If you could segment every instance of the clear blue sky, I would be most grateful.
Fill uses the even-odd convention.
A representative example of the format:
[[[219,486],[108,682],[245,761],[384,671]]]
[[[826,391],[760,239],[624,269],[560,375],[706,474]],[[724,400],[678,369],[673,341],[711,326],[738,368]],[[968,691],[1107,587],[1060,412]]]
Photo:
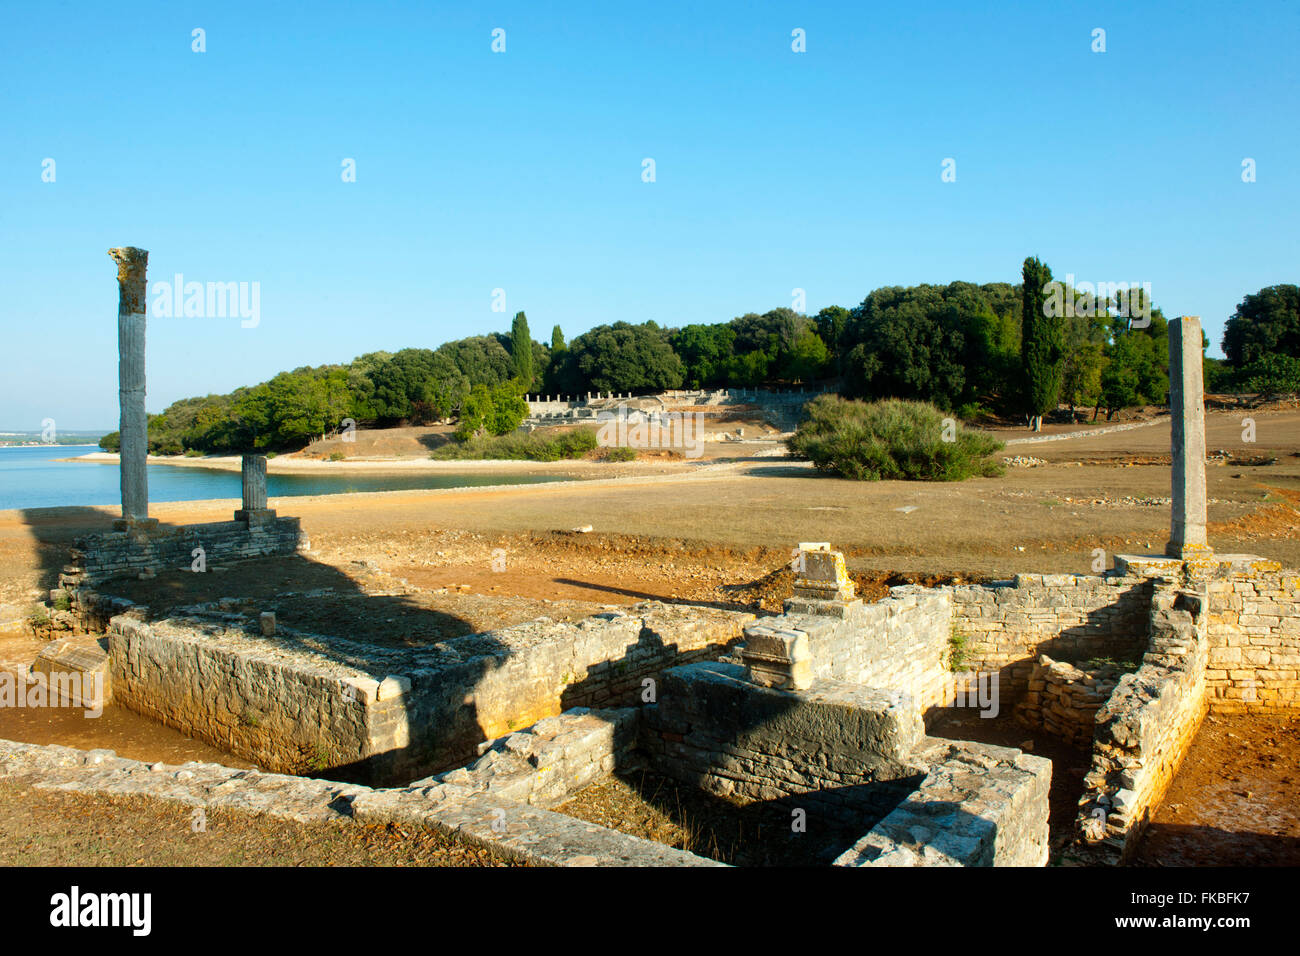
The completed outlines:
[[[520,308],[540,341],[559,322],[568,338],[606,321],[712,322],[790,304],[792,288],[805,288],[809,313],[829,304],[855,305],[881,284],[1014,281],[1030,253],[1082,281],[1149,281],[1166,315],[1201,314],[1217,353],[1224,321],[1245,293],[1297,278],[1300,132],[1296,122],[1298,3],[824,3],[729,3],[199,4],[11,4],[0,39],[0,277],[7,362],[0,388],[0,429],[116,427],[116,290],[109,246],[136,245],[150,250],[150,280],[260,282],[260,325],[243,329],[237,319],[150,318],[148,407],[264,380],[279,370],[505,329]],[[807,53],[791,52],[792,29],[806,30]],[[941,183],[941,162],[956,159],[957,182]],[[1256,160],[1258,182],[1241,182],[1244,157]],[[507,313],[492,312],[492,289],[505,288]],[[356,159],[357,182],[341,182],[341,162]],[[206,53],[191,52],[193,28],[206,30]],[[490,51],[495,27],[506,29],[506,53]],[[644,157],[655,159],[657,182],[641,182]],[[1095,27],[1106,29],[1106,53],[1091,52]],[[43,159],[55,159],[56,182],[41,182]]]

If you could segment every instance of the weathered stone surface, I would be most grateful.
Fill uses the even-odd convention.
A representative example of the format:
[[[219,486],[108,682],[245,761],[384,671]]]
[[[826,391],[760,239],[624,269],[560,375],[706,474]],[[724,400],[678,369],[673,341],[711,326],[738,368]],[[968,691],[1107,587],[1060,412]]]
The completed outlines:
[[[146,279],[148,252],[134,247],[109,249],[109,254],[118,264],[119,304],[118,316],[120,436],[120,478],[122,517],[130,523],[148,519],[147,461],[148,443],[147,429],[145,360],[146,332]]]
[[[108,750],[81,751],[59,746],[43,746],[0,740],[0,779],[19,777],[41,789],[58,789],[90,793],[131,794],[192,806],[236,810],[307,823],[333,821],[383,825],[393,823],[430,827],[486,847],[504,855],[547,866],[722,866],[714,861],[484,792],[478,793],[453,786],[383,789],[192,762],[177,768],[125,759]]]
[[[796,797],[811,815],[822,815],[842,825],[880,817],[920,780],[925,768],[912,758],[912,751],[925,735],[919,709],[896,692],[819,679],[806,691],[786,691],[758,686],[747,680],[744,668],[733,664],[699,663],[666,671],[657,704],[644,708],[641,747],[650,763],[664,774],[721,795],[747,801]]]
[[[1203,335],[1199,317],[1183,316],[1169,323],[1169,353],[1172,477],[1171,537],[1166,547],[1166,555],[1186,559],[1199,557],[1210,553],[1206,532],[1205,418],[1203,388]]]
[[[1137,844],[1147,822],[1162,799],[1207,710],[1206,665],[1208,658],[1208,595],[1204,592],[1179,590],[1171,583],[1159,582],[1151,602],[1149,647],[1142,667],[1136,673],[1126,674],[1098,713],[1091,771],[1087,775],[1077,823],[1079,841],[1075,847],[1082,857],[1094,862],[1115,863],[1124,861]]]
[[[80,707],[90,711],[100,711],[112,698],[112,682],[108,655],[104,647],[105,641],[92,635],[80,635],[51,641],[39,652],[31,667],[32,675],[45,682],[52,701],[64,706]]]
[[[834,863],[839,866],[1045,866],[1048,859],[1048,822],[1051,761],[1014,750],[976,742],[936,742],[929,757],[933,765],[918,788]]]

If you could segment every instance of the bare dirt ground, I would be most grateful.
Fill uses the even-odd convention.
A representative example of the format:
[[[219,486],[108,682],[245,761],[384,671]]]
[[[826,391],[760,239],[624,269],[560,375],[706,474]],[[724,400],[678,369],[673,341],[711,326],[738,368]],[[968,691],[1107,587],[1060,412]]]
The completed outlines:
[[[304,824],[235,811],[209,809],[200,832],[195,832],[191,807],[135,796],[97,795],[36,789],[24,781],[0,781],[0,866],[493,866],[511,865],[489,851],[425,829],[343,823]]]
[[[890,584],[1004,578],[1018,572],[1092,572],[1101,548],[1106,567],[1115,552],[1160,552],[1169,533],[1168,417],[1129,431],[1010,446],[1002,455],[1022,460],[1004,476],[954,484],[899,482],[859,483],[821,476],[804,463],[736,454],[702,463],[632,463],[620,479],[511,487],[284,498],[270,502],[283,514],[299,516],[312,541],[313,553],[275,566],[232,566],[205,576],[172,571],[151,582],[126,583],[121,591],[163,606],[230,597],[274,606],[288,624],[310,630],[331,628],[405,646],[537,618],[582,616],[602,607],[651,598],[775,612],[788,592],[790,551],[801,541],[828,541],[844,551],[864,597],[879,597]],[[1210,542],[1219,553],[1249,552],[1300,567],[1300,410],[1212,411],[1207,418]],[[114,510],[84,508],[0,512],[0,627],[20,635],[31,601],[53,586],[75,536],[109,527]],[[229,520],[235,500],[158,504],[150,512],[167,525]],[[1250,728],[1242,736],[1251,752],[1265,753],[1266,738]],[[284,594],[325,588],[329,596],[304,601]],[[1244,442],[1242,418],[1255,419],[1256,442]],[[1293,757],[1300,745],[1288,736],[1280,746]]]
[[[1300,713],[1208,715],[1140,844],[1135,863],[1146,866],[1300,866],[1300,729]]]

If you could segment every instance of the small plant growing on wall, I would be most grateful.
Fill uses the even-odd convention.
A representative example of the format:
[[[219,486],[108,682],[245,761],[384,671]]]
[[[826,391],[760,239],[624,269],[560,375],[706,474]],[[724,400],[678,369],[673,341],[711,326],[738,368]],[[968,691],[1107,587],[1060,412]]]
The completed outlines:
[[[308,766],[309,770],[315,772],[319,772],[327,769],[330,765],[330,756],[322,744],[316,743],[313,754]]]
[[[962,668],[970,656],[968,647],[969,637],[954,628],[950,632],[948,644],[949,654],[949,670],[955,672]]]

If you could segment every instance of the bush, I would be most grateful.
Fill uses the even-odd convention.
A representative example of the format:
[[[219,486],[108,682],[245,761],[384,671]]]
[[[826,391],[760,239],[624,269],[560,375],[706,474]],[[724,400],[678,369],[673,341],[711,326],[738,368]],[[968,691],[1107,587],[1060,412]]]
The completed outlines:
[[[523,460],[552,461],[579,458],[597,447],[597,431],[593,428],[583,428],[548,437],[540,431],[527,434],[514,433],[501,436],[474,436],[450,442],[431,453],[430,458],[437,460]]]
[[[870,403],[847,400],[829,394],[818,397],[807,405],[808,419],[800,424],[789,444],[793,455],[811,460],[818,470],[856,480],[898,479],[955,481],[977,476],[999,475],[1005,470],[1001,464],[988,459],[1004,445],[985,433],[965,429],[953,419],[949,420],[948,433],[954,440],[945,441],[945,419],[941,412],[930,404],[892,399]]]
[[[636,460],[638,456],[637,452],[634,448],[621,446],[608,448],[603,457],[603,460],[609,462],[626,462]]]
[[[328,456],[328,460],[333,462],[345,460],[346,456],[342,451],[334,451]]]

